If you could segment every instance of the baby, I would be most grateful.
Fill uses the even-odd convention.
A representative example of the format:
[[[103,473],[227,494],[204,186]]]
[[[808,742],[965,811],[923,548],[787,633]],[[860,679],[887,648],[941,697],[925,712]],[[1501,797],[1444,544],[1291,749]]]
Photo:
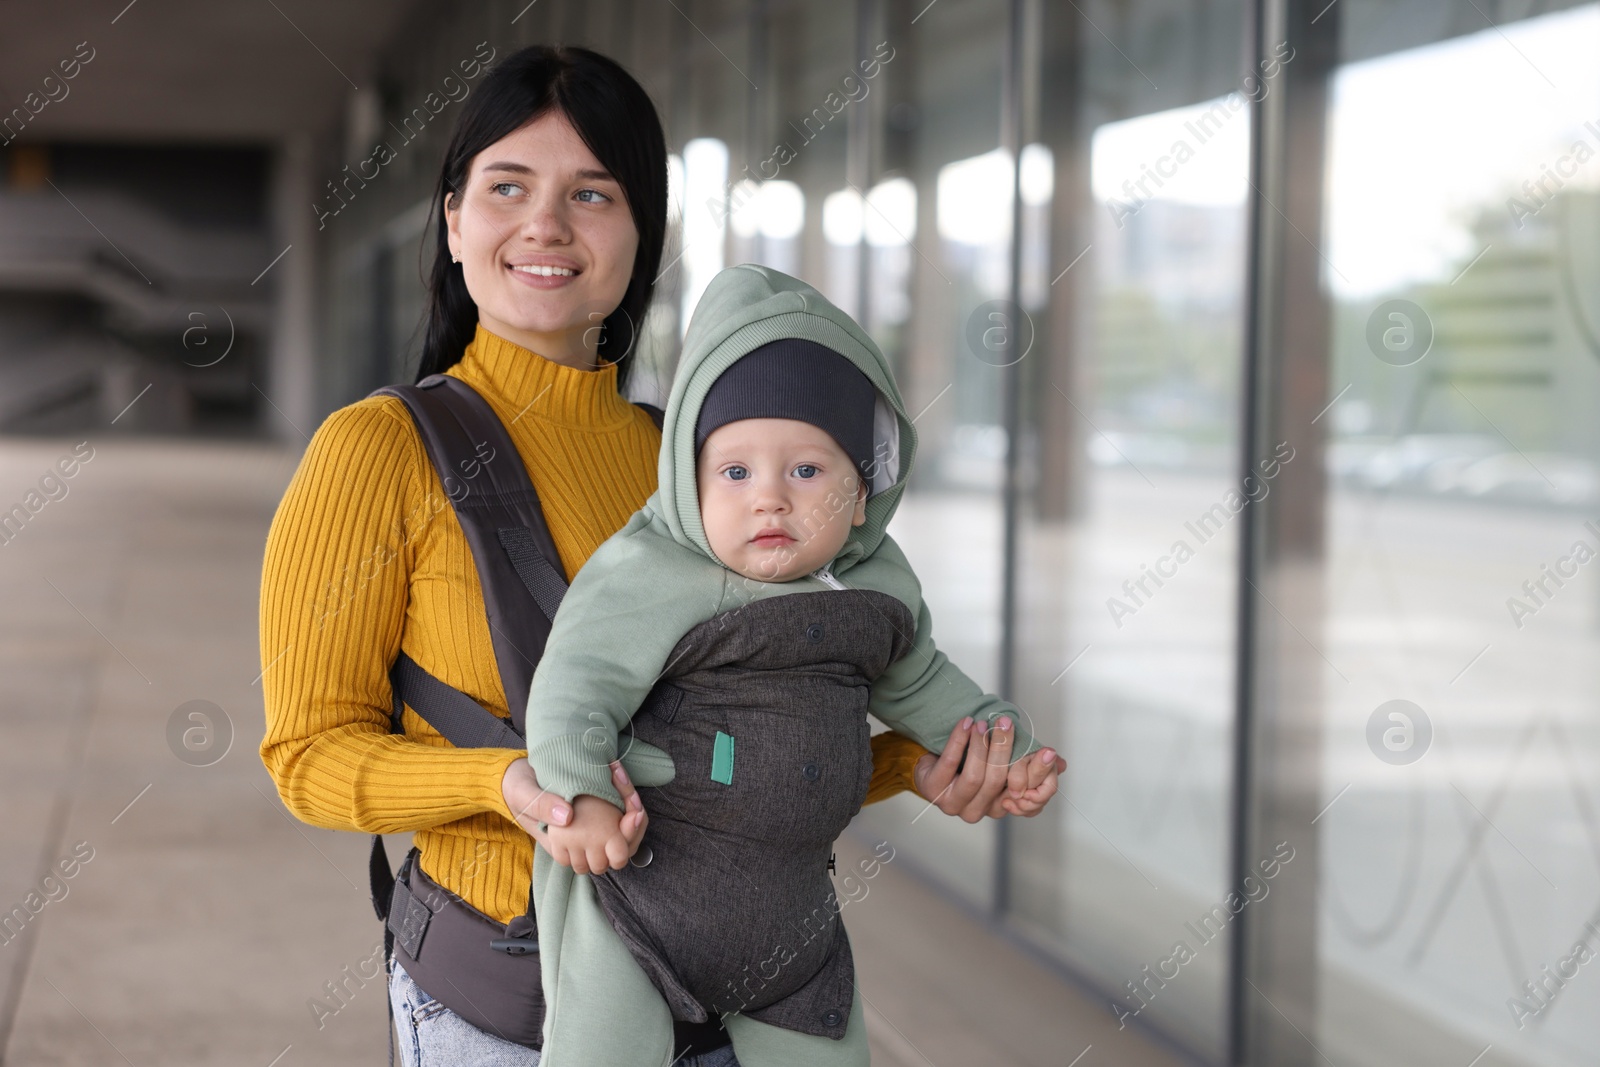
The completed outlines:
[[[532,684],[527,715],[529,756],[542,787],[574,802],[570,826],[548,829],[548,853],[535,863],[534,886],[546,1002],[545,1067],[659,1067],[672,1061],[673,1020],[696,1024],[720,1014],[743,1067],[868,1063],[866,1035],[850,950],[828,873],[831,846],[863,803],[871,773],[868,713],[935,751],[963,718],[1019,720],[1016,707],[980,690],[935,647],[918,580],[886,530],[911,468],[916,438],[886,360],[863,330],[807,284],[766,268],[742,264],[716,276],[696,309],[665,415],[658,492],[580,570],[563,601]],[[609,762],[621,757],[651,818],[632,863]],[[1039,744],[1018,728],[1015,755],[1027,758]]]

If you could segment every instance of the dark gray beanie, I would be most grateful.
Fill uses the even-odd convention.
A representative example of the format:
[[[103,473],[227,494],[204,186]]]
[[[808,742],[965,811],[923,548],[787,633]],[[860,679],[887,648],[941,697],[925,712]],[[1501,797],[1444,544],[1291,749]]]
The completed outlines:
[[[844,355],[818,343],[801,338],[786,338],[760,345],[736,361],[713,383],[701,406],[696,423],[695,450],[697,456],[708,435],[724,424],[748,418],[787,418],[808,422],[829,433],[855,465],[860,476],[870,487],[873,455],[873,427],[877,390],[868,377]]]

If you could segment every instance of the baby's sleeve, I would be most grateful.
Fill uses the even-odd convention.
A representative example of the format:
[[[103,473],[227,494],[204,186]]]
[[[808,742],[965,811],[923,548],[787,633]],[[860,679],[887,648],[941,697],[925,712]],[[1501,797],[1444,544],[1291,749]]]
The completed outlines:
[[[872,687],[869,712],[895,730],[909,736],[933,752],[942,752],[952,727],[967,715],[990,724],[1003,715],[1009,715],[1016,729],[1013,758],[1021,758],[1042,746],[1027,728],[1030,719],[1015,705],[985,691],[940,651],[933,640],[931,614],[920,594],[920,585],[899,547],[887,535],[875,554],[880,564],[902,567],[916,592],[916,627],[911,649],[882,673]]]
[[[610,762],[621,757],[635,786],[663,785],[673,778],[672,760],[665,752],[640,742],[630,742],[625,752],[619,752],[619,736],[663,672],[677,639],[708,614],[704,595],[695,595],[696,568],[674,567],[647,527],[646,513],[641,512],[596,551],[576,575],[561,604],[531,684],[526,720],[529,758],[541,787],[568,800],[585,793],[621,805],[621,798],[611,778]]]

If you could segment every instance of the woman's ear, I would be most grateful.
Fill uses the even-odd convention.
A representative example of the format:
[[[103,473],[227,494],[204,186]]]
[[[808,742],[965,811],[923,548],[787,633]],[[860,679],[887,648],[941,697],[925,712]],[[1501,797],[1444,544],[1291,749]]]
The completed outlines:
[[[460,197],[457,193],[447,190],[444,195],[443,202],[443,208],[446,220],[449,248],[453,258],[460,258],[462,246],[462,240],[460,232]]]

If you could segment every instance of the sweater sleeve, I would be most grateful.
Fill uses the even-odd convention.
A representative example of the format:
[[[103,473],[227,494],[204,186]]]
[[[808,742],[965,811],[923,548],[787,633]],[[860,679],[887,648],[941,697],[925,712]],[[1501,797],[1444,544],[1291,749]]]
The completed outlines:
[[[427,459],[415,430],[398,401],[370,398],[333,413],[316,432],[277,510],[267,539],[261,589],[260,632],[266,729],[259,753],[287,808],[302,820],[326,828],[385,833],[424,829],[490,810],[509,817],[500,788],[506,767],[523,753],[507,749],[456,749],[428,731],[420,736],[390,734],[391,691],[386,672],[401,646],[416,539],[429,522],[456,522],[446,499],[429,491],[423,476]]]
[[[1016,731],[1012,758],[1020,758],[1043,746],[1025,728],[1029,718],[1015,705],[985,691],[946,657],[933,641],[931,615],[908,561],[892,538],[885,536],[875,554],[880,565],[902,568],[916,592],[916,628],[911,649],[884,672],[873,685],[869,711],[887,725],[933,752],[942,751],[952,727],[966,716],[991,724],[1002,715],[1010,715]]]
[[[906,736],[890,731],[874,735],[871,740],[873,770],[864,804],[879,802],[904,791],[915,791],[914,767],[921,756],[929,752],[926,748]]]

